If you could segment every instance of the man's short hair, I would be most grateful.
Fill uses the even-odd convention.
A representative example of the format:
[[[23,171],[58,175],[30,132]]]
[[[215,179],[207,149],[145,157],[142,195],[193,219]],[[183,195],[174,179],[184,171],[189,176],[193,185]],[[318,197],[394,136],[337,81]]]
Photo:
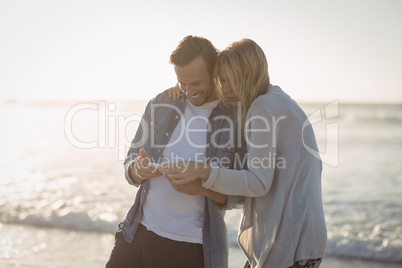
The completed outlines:
[[[210,41],[205,38],[189,35],[182,39],[177,47],[172,53],[170,57],[170,63],[176,66],[182,67],[188,65],[192,61],[197,58],[201,56],[207,65],[207,70],[211,77],[213,77],[214,70],[217,60],[218,50],[214,47]]]

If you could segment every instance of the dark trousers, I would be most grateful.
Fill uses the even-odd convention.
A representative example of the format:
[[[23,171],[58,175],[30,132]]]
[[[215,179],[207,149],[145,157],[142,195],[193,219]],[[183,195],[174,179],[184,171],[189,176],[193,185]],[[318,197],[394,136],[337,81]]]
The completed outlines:
[[[161,237],[152,232],[147,230],[143,225],[139,225],[133,241],[129,243],[125,240],[121,231],[117,232],[114,246],[109,260],[106,265],[106,268],[156,268],[161,267],[165,268],[174,267],[197,267],[201,268],[204,267],[203,248],[201,244],[182,242],[176,241]]]
[[[298,261],[291,267],[288,268],[319,268],[320,264],[322,260],[323,259],[320,258],[316,259],[311,259]],[[251,268],[249,261],[246,261],[246,263],[244,267],[242,268]]]

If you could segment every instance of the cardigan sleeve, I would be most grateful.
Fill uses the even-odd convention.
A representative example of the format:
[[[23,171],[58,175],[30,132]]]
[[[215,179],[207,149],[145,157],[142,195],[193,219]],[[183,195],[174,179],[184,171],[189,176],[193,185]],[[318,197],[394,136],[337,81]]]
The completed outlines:
[[[273,182],[276,166],[277,151],[278,119],[275,117],[267,106],[257,105],[252,105],[248,113],[245,128],[245,135],[248,155],[247,160],[248,170],[234,170],[221,168],[212,162],[208,179],[203,182],[203,187],[219,192],[230,195],[238,195],[256,197],[266,195],[270,189]]]

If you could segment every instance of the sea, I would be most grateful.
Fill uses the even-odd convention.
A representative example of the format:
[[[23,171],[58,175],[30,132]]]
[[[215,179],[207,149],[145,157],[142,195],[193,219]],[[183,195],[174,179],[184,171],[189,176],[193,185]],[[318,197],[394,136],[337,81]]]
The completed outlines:
[[[7,100],[0,104],[0,267],[103,267],[109,256],[118,222],[123,220],[135,197],[137,188],[129,185],[124,179],[123,162],[131,140],[134,135],[147,102],[146,100]],[[325,103],[298,103],[308,116],[315,131],[320,152],[310,152],[320,156],[323,161],[322,187],[324,208],[328,234],[326,258],[339,260],[347,264],[359,260],[374,267],[402,267],[402,104],[347,103],[340,100],[331,100]],[[245,260],[237,245],[236,240],[241,210],[231,210],[226,213],[225,219],[228,229],[231,267],[240,267]],[[322,267],[338,267],[326,264],[324,260]]]

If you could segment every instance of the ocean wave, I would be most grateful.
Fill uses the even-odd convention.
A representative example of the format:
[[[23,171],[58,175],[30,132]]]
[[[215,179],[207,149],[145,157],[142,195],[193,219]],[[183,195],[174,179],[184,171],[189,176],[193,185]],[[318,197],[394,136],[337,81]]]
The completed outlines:
[[[382,122],[387,123],[398,123],[402,122],[402,104],[367,104],[359,103],[353,104],[343,103],[339,103],[339,106],[335,106],[335,111],[333,106],[331,111],[337,116],[331,118],[331,120],[338,120],[342,122],[357,122],[378,123]],[[302,104],[301,106],[308,116],[316,114],[318,110],[325,121],[326,110],[328,104]]]
[[[339,111],[340,119],[344,121],[351,122],[372,122],[397,123],[402,122],[402,105],[397,104],[381,105],[365,105],[362,104],[358,105],[344,105],[339,107]]]
[[[348,112],[346,113],[340,114],[339,118],[341,121],[350,123],[353,122],[360,122],[364,123],[364,122],[368,123],[372,122],[383,123],[401,123],[402,121],[402,114],[391,114],[385,115],[380,113],[378,114],[373,113],[367,114],[357,114],[352,112]]]
[[[352,258],[356,258],[375,261],[388,262],[402,262],[402,241],[399,239],[391,240],[387,239],[379,240],[361,240],[350,238],[345,237],[341,235],[336,235],[328,240],[326,251],[326,256],[339,257]]]
[[[2,223],[12,223],[40,227],[45,227],[65,229],[80,231],[86,231],[108,233],[113,234],[117,229],[117,224],[119,221],[115,219],[115,215],[111,214],[102,214],[95,217],[86,212],[71,212],[63,214],[54,211],[49,215],[38,214],[24,215],[17,215],[13,213],[0,212],[0,218]],[[326,252],[326,256],[363,259],[375,261],[388,262],[402,262],[402,243],[401,239],[366,240],[361,240],[341,234],[329,234]],[[237,230],[228,228],[228,238],[230,247],[237,247]]]
[[[112,214],[103,213],[92,217],[89,212],[81,211],[73,211],[67,212],[57,211],[53,211],[46,213],[30,213],[26,211],[17,212],[21,210],[17,208],[7,213],[0,208],[0,222],[7,224],[19,224],[40,227],[56,228],[83,231],[90,231],[108,233],[113,234],[117,229],[118,220],[116,220],[116,216]]]

